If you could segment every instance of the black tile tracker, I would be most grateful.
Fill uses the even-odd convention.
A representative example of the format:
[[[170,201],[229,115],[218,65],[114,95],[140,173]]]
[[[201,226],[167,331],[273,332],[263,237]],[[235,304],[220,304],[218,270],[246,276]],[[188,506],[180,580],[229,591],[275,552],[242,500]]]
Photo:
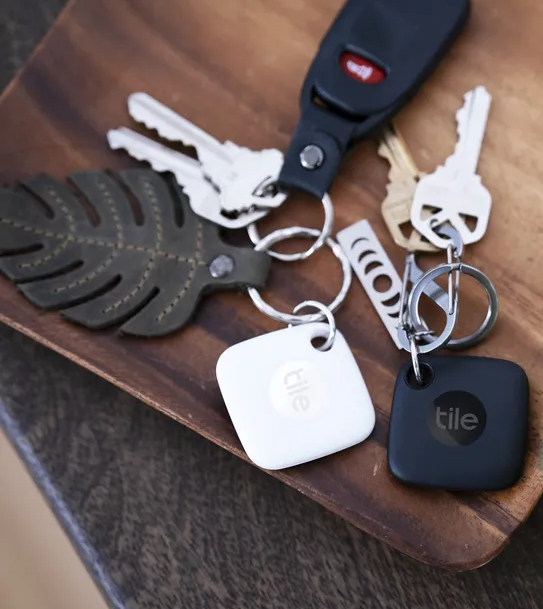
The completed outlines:
[[[468,356],[425,356],[420,358],[425,380],[422,387],[413,382],[411,362],[406,363],[399,372],[394,393],[389,426],[388,461],[392,474],[402,482],[410,485],[447,490],[470,491],[498,491],[513,486],[522,475],[529,421],[529,386],[527,376],[520,366],[507,360]]]

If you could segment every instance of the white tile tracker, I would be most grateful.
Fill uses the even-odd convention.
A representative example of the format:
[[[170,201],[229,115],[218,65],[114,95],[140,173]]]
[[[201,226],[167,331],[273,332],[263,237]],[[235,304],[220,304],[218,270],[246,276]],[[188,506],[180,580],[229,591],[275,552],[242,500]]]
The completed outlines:
[[[375,424],[375,412],[367,387],[354,357],[342,334],[338,330],[332,347],[327,351],[319,351],[313,346],[311,340],[328,334],[328,325],[324,323],[308,323],[275,331],[232,346],[223,353],[217,362],[217,378],[225,404],[244,449],[251,460],[261,468],[273,470],[294,466],[329,455],[362,442],[371,434]]]

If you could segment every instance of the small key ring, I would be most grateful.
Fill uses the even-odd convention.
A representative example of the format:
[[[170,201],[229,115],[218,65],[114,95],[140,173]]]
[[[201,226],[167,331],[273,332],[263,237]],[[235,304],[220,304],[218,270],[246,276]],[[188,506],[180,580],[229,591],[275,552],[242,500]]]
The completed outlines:
[[[455,263],[444,263],[439,265],[423,274],[412,289],[408,299],[408,305],[409,314],[415,328],[422,328],[423,324],[419,309],[420,299],[427,284],[443,274],[451,274],[456,271],[471,276],[481,284],[487,293],[488,304],[485,318],[481,325],[474,333],[459,339],[453,339],[447,338],[447,329],[449,325],[449,319],[454,318],[455,323],[458,311],[457,300],[455,297],[454,315],[447,315],[447,326],[443,333],[434,340],[430,340],[428,344],[420,348],[421,353],[432,351],[446,344],[450,348],[463,348],[475,345],[488,335],[497,320],[499,306],[497,293],[494,286],[486,274],[476,268],[460,262]],[[425,346],[431,348],[425,350]]]
[[[315,348],[320,351],[328,351],[333,346],[337,331],[337,325],[333,314],[329,307],[317,301],[311,300],[306,300],[297,305],[293,310],[294,315],[304,308],[312,307],[320,310],[325,315],[329,328],[328,336],[323,344]],[[295,324],[289,324],[289,327],[293,325]]]
[[[448,246],[453,246],[453,253],[456,258],[462,258],[464,249],[464,244],[461,236],[458,230],[452,227],[447,224],[437,226],[437,231],[439,235],[443,237],[447,237],[449,241]],[[431,224],[432,228],[434,228],[435,224]]]
[[[409,341],[410,349],[409,349],[411,356],[414,375],[416,380],[419,385],[422,385],[423,379],[419,358],[419,349],[415,335],[409,335]]]
[[[297,324],[322,321],[326,316],[323,312],[312,314],[301,315],[284,313],[279,311],[264,301],[258,290],[253,287],[248,287],[247,290],[256,307],[263,313],[275,320],[285,324]],[[350,287],[352,279],[352,270],[349,260],[337,242],[329,238],[325,242],[341,264],[343,272],[343,281],[341,289],[333,301],[327,307],[331,313],[335,312],[345,299]],[[301,227],[289,227],[274,231],[259,241],[255,247],[255,251],[267,251],[269,247],[281,241],[297,237],[316,237],[321,234],[317,229]]]
[[[327,192],[321,200],[324,211],[324,223],[320,232],[316,230],[317,239],[309,249],[303,252],[288,254],[278,252],[268,249],[268,254],[272,257],[282,261],[290,262],[303,260],[307,258],[325,244],[333,229],[334,217],[334,211],[331,198]],[[255,221],[247,227],[249,237],[255,246],[262,241]],[[304,228],[302,227],[291,227],[294,228]]]

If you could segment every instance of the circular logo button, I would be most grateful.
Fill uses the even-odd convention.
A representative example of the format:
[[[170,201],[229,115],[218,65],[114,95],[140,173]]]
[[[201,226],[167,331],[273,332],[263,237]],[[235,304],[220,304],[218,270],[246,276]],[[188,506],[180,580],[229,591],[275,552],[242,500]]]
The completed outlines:
[[[486,427],[487,415],[483,403],[473,394],[463,391],[449,391],[436,398],[428,410],[428,422],[431,433],[441,443],[450,446],[464,446],[475,442],[481,435]]]

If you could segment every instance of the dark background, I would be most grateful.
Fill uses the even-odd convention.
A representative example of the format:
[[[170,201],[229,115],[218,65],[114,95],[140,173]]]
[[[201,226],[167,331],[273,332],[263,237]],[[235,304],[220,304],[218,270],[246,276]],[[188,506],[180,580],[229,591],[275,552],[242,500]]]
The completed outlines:
[[[543,608],[542,539],[543,507],[539,506],[502,555],[478,572],[454,574],[418,564],[347,524],[304,497],[82,369],[7,328],[0,325],[0,424],[7,430],[110,603],[113,607],[148,608],[334,608],[338,607],[391,608]],[[64,0],[0,0],[0,89],[4,88],[26,61],[63,6]]]

